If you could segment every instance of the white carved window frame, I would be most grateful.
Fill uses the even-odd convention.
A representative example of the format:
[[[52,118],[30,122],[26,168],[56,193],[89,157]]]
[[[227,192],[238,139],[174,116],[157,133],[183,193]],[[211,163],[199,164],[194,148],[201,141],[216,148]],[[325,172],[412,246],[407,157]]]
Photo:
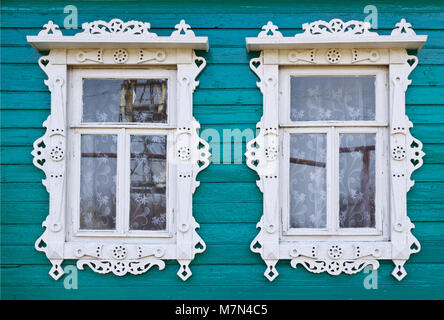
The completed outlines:
[[[97,21],[82,24],[83,31],[71,36],[63,36],[58,26],[49,21],[37,36],[28,36],[27,41],[38,51],[51,51],[39,59],[39,65],[49,78],[45,82],[51,93],[51,113],[43,125],[47,132],[34,142],[33,164],[45,172],[46,178],[42,181],[49,194],[49,213],[43,224],[45,230],[35,243],[36,250],[44,252],[52,265],[49,274],[57,281],[63,274],[62,262],[66,259],[77,259],[77,268],[82,269],[86,264],[97,273],[112,273],[119,276],[127,274],[142,274],[155,265],[161,270],[166,266],[164,260],[177,260],[180,266],[177,274],[184,281],[192,275],[189,265],[197,253],[203,252],[207,246],[195,230],[200,227],[193,216],[192,196],[199,183],[196,179],[198,173],[209,165],[209,145],[198,136],[200,125],[193,117],[193,93],[199,82],[195,80],[206,65],[205,59],[196,55],[194,50],[208,50],[208,37],[196,37],[189,25],[182,19],[170,36],[160,36],[149,31],[151,24],[137,21],[124,22],[114,18],[111,22]],[[168,129],[168,172],[175,176],[167,178],[171,185],[168,203],[172,201],[168,233],[159,235],[140,232],[130,236],[120,234],[113,237],[90,233],[80,241],[78,235],[71,232],[73,214],[69,212],[72,206],[71,196],[66,194],[79,184],[66,180],[69,173],[76,173],[76,168],[69,164],[75,137],[74,130],[82,131],[81,124],[75,123],[72,129],[66,118],[75,117],[75,92],[78,97],[79,89],[74,77],[81,78],[82,74],[95,74],[101,76],[115,72],[122,77],[129,75],[141,78],[140,69],[152,69],[155,76],[161,75],[169,77],[169,90],[176,88],[169,96],[174,100],[168,112],[168,124],[151,125],[150,134],[164,134]],[[132,130],[137,131],[144,124],[136,124]],[[105,130],[98,125],[97,132]],[[185,157],[182,150],[189,150]]]
[[[263,214],[257,225],[260,231],[251,244],[251,251],[260,254],[267,266],[264,275],[272,282],[279,274],[275,266],[280,259],[291,260],[291,266],[295,268],[300,264],[313,273],[327,272],[332,275],[357,273],[370,264],[374,270],[380,266],[378,260],[392,260],[395,265],[392,275],[400,281],[407,274],[404,265],[412,253],[420,251],[420,244],[411,231],[414,227],[407,215],[407,193],[414,183],[410,178],[413,171],[419,168],[423,162],[422,143],[410,134],[411,123],[405,113],[405,92],[411,81],[408,77],[418,63],[417,57],[407,53],[407,49],[420,49],[428,38],[424,35],[417,35],[403,18],[388,36],[371,32],[369,22],[352,21],[344,22],[338,18],[329,22],[319,21],[302,25],[304,32],[291,37],[285,37],[271,21],[264,25],[258,37],[245,39],[248,51],[260,51],[260,56],[250,60],[250,67],[260,80],[257,84],[263,95],[263,116],[257,125],[258,133],[256,138],[247,143],[247,165],[259,174],[257,184],[263,195]],[[319,67],[319,73],[332,68],[351,66],[380,68],[385,67],[388,78],[388,98],[387,113],[388,134],[386,151],[390,151],[387,185],[382,190],[388,190],[387,231],[382,238],[348,234],[346,238],[336,237],[330,238],[314,234],[308,236],[288,237],[283,236],[282,185],[286,180],[282,172],[282,143],[285,129],[285,104],[279,100],[287,95],[288,85],[282,83],[282,77],[296,71],[297,67],[314,69]],[[397,154],[398,150],[405,151],[402,157]],[[284,71],[291,66],[291,71]]]

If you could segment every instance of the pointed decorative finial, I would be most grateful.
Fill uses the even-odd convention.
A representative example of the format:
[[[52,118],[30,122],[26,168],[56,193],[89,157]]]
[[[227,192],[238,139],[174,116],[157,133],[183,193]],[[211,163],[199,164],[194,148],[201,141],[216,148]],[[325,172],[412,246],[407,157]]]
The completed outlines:
[[[61,31],[59,30],[59,26],[53,23],[54,22],[50,20],[48,23],[43,26],[44,29],[39,32],[38,35],[39,36],[55,36],[53,37],[63,36]]]
[[[195,35],[193,31],[191,29],[190,25],[186,24],[185,20],[183,18],[178,25],[177,23],[175,26],[176,31],[175,29],[171,35],[171,37],[175,37],[179,36],[183,37],[184,36],[191,37],[195,37]]]
[[[404,18],[394,26],[396,26],[396,28],[392,30],[391,35],[416,35],[416,34],[412,28],[412,26],[409,22],[408,24]]]
[[[279,31],[278,30],[278,26],[274,25],[270,20],[267,24],[262,27],[263,32],[262,30],[258,35],[258,38],[265,38],[274,37],[279,38],[283,37],[282,33]]]

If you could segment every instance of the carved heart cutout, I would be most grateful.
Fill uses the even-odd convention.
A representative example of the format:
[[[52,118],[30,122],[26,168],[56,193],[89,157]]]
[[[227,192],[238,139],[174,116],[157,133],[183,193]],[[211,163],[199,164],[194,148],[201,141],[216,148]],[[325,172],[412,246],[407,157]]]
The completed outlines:
[[[414,59],[407,59],[407,63],[411,66],[413,66],[416,62],[417,60],[413,58]]]
[[[42,59],[44,58],[40,59],[41,66],[42,64],[45,68],[49,63],[49,59]]]
[[[416,148],[420,146],[414,141],[413,141],[410,146],[412,148]]]
[[[411,162],[414,166],[418,165],[419,161],[420,160],[411,159]]]
[[[46,161],[45,159],[40,159],[36,161],[38,162],[37,163],[41,166],[43,166]]]
[[[253,62],[252,63],[252,64],[255,69],[259,69],[258,68],[261,64],[261,62],[259,61],[255,61]]]
[[[262,248],[261,244],[260,244],[257,240],[253,246],[254,249],[258,249]]]
[[[194,61],[196,65],[198,68],[203,64],[203,60],[199,59],[197,59]]]
[[[202,242],[198,242],[195,246],[194,248],[197,249],[202,250],[204,248],[202,244],[200,243]]]
[[[205,162],[198,160],[197,163],[199,167],[199,168],[205,165]]]
[[[46,248],[47,246],[45,242],[44,243],[43,239],[39,239],[41,240],[37,243],[39,244],[36,244],[37,248],[42,249]]]

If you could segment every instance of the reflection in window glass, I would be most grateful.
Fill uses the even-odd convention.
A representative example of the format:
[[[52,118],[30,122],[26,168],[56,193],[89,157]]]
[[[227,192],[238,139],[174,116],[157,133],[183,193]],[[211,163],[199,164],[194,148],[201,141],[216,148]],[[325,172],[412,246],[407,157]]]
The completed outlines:
[[[131,136],[130,182],[130,230],[166,230],[166,136]]]
[[[292,121],[319,121],[336,120],[340,121],[355,120],[375,120],[375,76],[305,76],[303,77],[291,77],[291,106],[290,117]]]
[[[340,134],[339,165],[340,193],[340,209],[339,216],[341,228],[375,227],[375,134]]]
[[[111,230],[116,228],[116,199],[117,153],[117,135],[81,135],[81,167],[80,190],[80,229],[87,230]]]
[[[290,228],[326,228],[326,134],[290,134]]]
[[[82,122],[116,122],[167,123],[167,79],[150,79],[146,80],[136,79],[83,79],[83,111]]]

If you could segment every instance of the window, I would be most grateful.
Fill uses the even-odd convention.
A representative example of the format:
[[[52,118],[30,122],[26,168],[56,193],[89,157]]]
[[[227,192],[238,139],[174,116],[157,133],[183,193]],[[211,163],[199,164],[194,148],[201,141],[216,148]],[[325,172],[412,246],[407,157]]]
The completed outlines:
[[[68,201],[74,214],[69,220],[73,222],[70,234],[73,238],[86,236],[95,237],[112,236],[116,237],[155,236],[173,236],[171,223],[175,205],[174,198],[176,184],[174,170],[168,159],[168,147],[174,144],[173,131],[175,127],[176,75],[175,70],[146,68],[142,69],[121,71],[116,75],[116,69],[74,69],[71,74],[72,98],[68,102],[69,143],[73,157],[67,162],[69,170],[68,181],[72,176],[72,183],[68,184]]]
[[[382,36],[370,31],[369,23],[357,21],[342,22],[339,18],[329,22],[319,21],[302,25],[304,32],[293,37],[285,37],[270,21],[256,38],[247,38],[248,51],[261,51],[260,56],[251,60],[250,67],[260,80],[258,85],[264,97],[263,116],[257,126],[259,130],[256,138],[247,143],[247,165],[259,174],[258,186],[264,195],[263,215],[258,225],[260,231],[251,244],[251,251],[261,254],[267,266],[264,274],[271,282],[279,275],[275,265],[281,259],[289,259],[294,268],[300,264],[313,273],[327,272],[332,275],[357,273],[369,265],[376,270],[381,259],[393,260],[395,267],[392,275],[400,281],[406,274],[404,266],[410,255],[420,250],[420,244],[411,232],[414,227],[407,215],[406,194],[414,182],[410,180],[411,173],[422,165],[422,144],[409,133],[411,123],[405,115],[405,91],[410,81],[407,77],[417,64],[416,56],[408,55],[406,49],[420,49],[428,37],[417,36],[405,20],[397,24],[391,35]]]
[[[192,275],[189,265],[196,254],[205,251],[205,244],[195,230],[199,227],[192,214],[192,195],[199,184],[196,180],[197,174],[209,165],[209,145],[198,136],[199,123],[192,116],[192,95],[198,83],[195,79],[205,67],[205,60],[195,55],[194,50],[208,50],[208,38],[198,37],[182,19],[170,36],[159,36],[149,31],[150,24],[136,21],[124,22],[115,18],[109,22],[99,21],[82,24],[83,31],[73,36],[63,36],[57,25],[50,21],[38,35],[28,37],[28,42],[39,51],[50,50],[49,55],[39,58],[39,64],[48,77],[45,81],[51,92],[51,113],[44,125],[46,134],[34,142],[34,164],[45,172],[47,178],[43,182],[49,192],[50,212],[43,225],[46,229],[35,245],[37,250],[45,252],[52,265],[49,275],[58,280],[63,274],[62,262],[66,259],[76,259],[79,270],[86,266],[99,273],[112,273],[119,276],[144,273],[154,266],[162,269],[166,266],[164,260],[175,259],[181,264],[177,275],[185,281]]]
[[[283,217],[283,235],[289,236],[321,234],[339,237],[351,234],[362,236],[375,236],[384,237],[382,227],[388,205],[384,186],[388,185],[387,174],[387,138],[388,134],[387,111],[387,73],[385,67],[355,67],[282,67],[279,73],[281,89],[279,108],[282,112],[279,121],[282,151],[281,172],[281,202]]]

